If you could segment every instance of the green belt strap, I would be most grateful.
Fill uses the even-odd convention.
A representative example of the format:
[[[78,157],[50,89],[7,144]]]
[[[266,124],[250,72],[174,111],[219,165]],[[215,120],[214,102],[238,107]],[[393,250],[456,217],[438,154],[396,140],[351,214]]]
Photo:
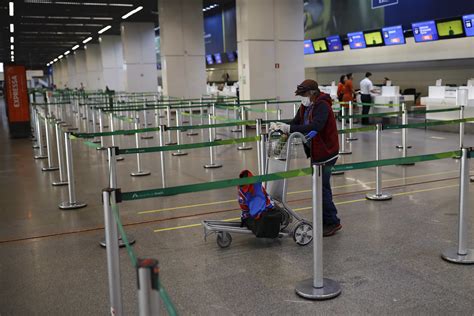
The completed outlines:
[[[230,122],[213,124],[194,125],[184,126],[170,126],[165,129],[168,130],[182,130],[199,129],[212,128],[227,127],[245,125],[254,125],[256,121],[247,120],[249,121],[236,121],[238,120]]]
[[[422,123],[415,123],[407,124],[389,125],[383,126],[384,131],[385,130],[397,129],[408,128],[420,128],[432,126],[447,125],[460,123],[474,121],[474,117],[470,117],[472,118],[457,119],[455,120],[437,121]]]
[[[364,132],[376,130],[376,125],[372,125],[370,126],[360,127],[356,128],[340,130],[338,130],[338,134],[345,134],[357,132]]]
[[[93,133],[71,133],[77,138],[90,138],[103,136],[122,135],[134,135],[132,134],[151,132],[159,131],[161,129],[158,127],[154,128],[146,128],[130,130],[120,130],[103,132]]]
[[[349,115],[342,116],[339,118],[343,119],[356,118],[375,117],[382,117],[389,116],[398,115],[402,112],[398,111],[393,111],[395,112],[376,113],[368,114],[356,114],[351,116]]]
[[[248,137],[236,139],[228,139],[209,142],[195,143],[176,145],[161,146],[153,147],[133,148],[123,149],[119,149],[119,154],[126,154],[149,153],[158,152],[173,151],[183,149],[192,149],[209,147],[225,145],[238,144],[248,142],[252,142],[260,140],[261,136],[256,136],[252,137]]]
[[[297,105],[301,104],[301,100],[295,100],[281,101],[275,100],[277,101],[269,101],[266,103],[271,104],[297,104]]]
[[[416,114],[435,113],[443,112],[458,111],[460,110],[460,107],[454,107],[450,108],[443,109],[429,110],[416,110],[410,111],[407,113]]]
[[[135,268],[137,265],[137,257],[134,251],[133,246],[132,248],[129,242],[126,234],[119,216],[117,204],[113,203],[111,209],[112,207],[112,212],[120,234],[124,243],[126,247],[127,252],[132,262],[132,264]]]
[[[371,106],[382,106],[393,107],[400,106],[400,104],[381,104],[367,103],[357,102],[353,102],[353,105]]]
[[[122,200],[137,200],[141,199],[175,195],[179,194],[204,191],[219,189],[260,182],[271,181],[303,176],[312,174],[312,168],[305,168],[303,169],[297,169],[284,172],[280,172],[257,176],[242,178],[228,179],[197,184],[183,185],[174,187],[127,192],[123,192],[121,195]]]

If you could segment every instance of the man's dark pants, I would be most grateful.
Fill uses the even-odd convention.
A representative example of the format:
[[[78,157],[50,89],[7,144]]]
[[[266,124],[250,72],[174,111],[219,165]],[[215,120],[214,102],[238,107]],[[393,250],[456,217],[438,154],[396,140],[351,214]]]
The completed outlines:
[[[332,191],[330,182],[331,174],[331,167],[335,165],[337,158],[336,158],[326,163],[323,169],[323,187],[322,191],[323,199],[323,225],[329,225],[340,224],[340,220],[337,216],[337,210],[335,205],[333,201]]]
[[[370,94],[361,94],[361,102],[364,103],[372,103],[372,99]],[[367,114],[368,114],[370,110],[370,106],[364,105],[363,104],[362,114],[366,115]],[[368,117],[364,117],[361,121],[362,125],[369,125],[369,119]]]

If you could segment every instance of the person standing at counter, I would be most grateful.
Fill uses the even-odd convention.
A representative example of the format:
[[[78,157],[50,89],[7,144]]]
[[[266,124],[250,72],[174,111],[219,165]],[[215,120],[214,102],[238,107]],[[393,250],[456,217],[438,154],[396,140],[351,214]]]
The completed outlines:
[[[353,80],[352,73],[348,73],[346,76],[346,79],[344,85],[344,93],[342,101],[345,102],[353,101],[354,97]]]
[[[372,102],[372,98],[371,93],[375,93],[374,87],[372,82],[369,78],[373,75],[369,72],[365,73],[365,77],[360,83],[361,102],[364,104],[369,104],[367,105],[363,105],[362,114],[367,115],[370,111],[370,105]],[[367,117],[363,117],[361,121],[362,125],[369,125],[369,118]]]

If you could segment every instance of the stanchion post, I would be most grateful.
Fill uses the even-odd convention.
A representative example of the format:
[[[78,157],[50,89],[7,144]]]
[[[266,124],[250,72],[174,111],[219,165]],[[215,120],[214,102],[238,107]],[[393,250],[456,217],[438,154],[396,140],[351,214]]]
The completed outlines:
[[[92,129],[93,133],[97,133],[96,115],[97,110],[93,108],[92,111]],[[94,143],[100,143],[100,141],[95,135],[92,141]],[[110,112],[110,115],[112,115],[112,112]]]
[[[148,111],[146,107],[147,107],[146,100],[144,102],[144,109],[143,113],[144,119],[144,124],[145,128],[148,128]],[[142,134],[141,135],[141,139],[152,139],[153,137],[153,135],[151,135],[147,132]]]
[[[375,194],[371,193],[372,194],[367,194],[366,197],[368,200],[383,201],[392,199],[392,194],[388,193],[382,193],[382,178],[381,167],[377,166],[376,169],[376,189]],[[382,125],[380,124],[376,124],[376,161],[379,161],[381,158],[381,137]]]
[[[459,128],[459,147],[463,149],[464,143],[465,125],[464,121],[460,121]],[[460,106],[459,114],[459,118],[460,120],[464,120],[464,111],[465,109],[463,105]]]
[[[103,133],[104,129],[103,120],[102,108],[101,110],[100,108],[98,113],[99,115],[99,129],[100,133]],[[102,136],[100,136],[100,147],[97,147],[97,150],[104,150],[107,148],[105,147],[104,146],[104,137]]]
[[[396,148],[404,150],[405,149],[411,148],[412,146],[407,145],[407,128],[403,128],[401,134],[401,139],[402,143],[401,145],[397,145]],[[403,102],[401,106],[402,110],[402,124],[404,125],[408,124],[408,114],[406,106],[404,102]],[[405,152],[405,156],[403,157],[406,157],[406,149]]]
[[[159,283],[159,270],[158,261],[154,259],[138,259],[137,266],[138,290],[138,294],[139,316],[144,316],[159,315],[160,313],[159,306],[160,308]]]
[[[138,153],[136,154],[137,162],[137,171],[135,172],[131,172],[130,175],[134,177],[145,176],[147,176],[151,174],[151,172],[146,170],[142,170],[141,165],[141,160],[140,153]],[[140,149],[140,138],[138,133],[135,133],[135,140],[137,150],[139,147]],[[138,113],[135,119],[135,129],[138,129],[139,127],[139,118]]]
[[[102,194],[104,210],[105,233],[107,260],[108,281],[109,289],[109,302],[111,315],[123,316],[120,267],[119,250],[119,244],[117,223],[115,222],[112,208],[116,206],[116,197],[115,199],[116,189],[108,188],[103,190]]]
[[[353,127],[353,102],[351,101],[349,101],[349,129],[352,129]],[[347,141],[354,141],[358,139],[357,137],[353,136],[353,134],[351,131],[348,136]]]
[[[322,211],[323,213],[322,196],[323,174],[324,165],[320,164],[313,164],[312,187],[312,196],[313,226],[313,277],[309,279],[299,282],[296,286],[296,293],[300,296],[306,299],[317,300],[323,300],[335,298],[342,292],[338,282],[327,278],[323,278],[323,234]]]
[[[352,152],[350,150],[346,150],[346,143],[345,124],[345,108],[343,105],[341,108],[343,118],[341,124],[341,128],[343,132],[341,134],[341,141],[339,154],[342,155],[352,154]]]
[[[38,136],[37,143],[39,147],[39,151],[38,155],[36,155],[35,154],[34,159],[44,159],[48,158],[46,154],[44,152],[43,137],[42,133],[41,120],[40,114],[38,114],[37,123]]]
[[[41,171],[55,171],[59,169],[59,167],[55,166],[53,166],[53,157],[51,139],[51,135],[50,118],[46,117],[45,120],[45,134],[46,138],[47,158],[47,167],[43,167]]]
[[[114,122],[113,114],[114,113],[110,112],[109,120],[110,130],[112,132],[114,132],[115,131]],[[112,133],[111,138],[112,147],[114,147],[116,146],[115,141],[115,134],[114,136]],[[116,161],[123,161],[124,159],[124,157],[119,155],[116,155]]]
[[[453,263],[466,264],[470,264],[474,263],[474,249],[468,249],[468,243],[469,233],[468,228],[470,220],[468,213],[470,209],[469,204],[469,176],[470,162],[468,157],[469,153],[469,149],[463,148],[460,150],[462,151],[460,169],[459,204],[458,227],[458,243],[457,248],[444,251],[441,256],[445,260]]]
[[[55,122],[56,137],[57,157],[59,169],[59,180],[52,183],[53,186],[58,186],[67,185],[68,183],[65,173],[63,154],[64,146],[63,147],[62,137],[62,133],[60,119]]]
[[[58,208],[65,210],[76,209],[85,207],[88,204],[81,202],[76,201],[75,182],[73,163],[73,158],[71,138],[71,132],[65,132],[64,135],[65,144],[66,160],[66,165],[68,184],[68,196],[69,200],[60,203]]]
[[[166,176],[165,161],[164,152],[162,151],[160,152],[161,168],[161,173],[162,187],[165,188],[166,186]],[[164,135],[163,135],[166,128],[166,126],[165,125],[161,125],[159,131],[159,143],[160,147],[163,147],[164,145]]]
[[[236,121],[237,119],[238,121],[239,117],[237,110],[239,108],[237,104],[237,100],[234,100],[233,103],[234,113],[234,117]],[[231,132],[241,132],[242,130],[240,126],[235,126],[232,130],[231,128]]]
[[[177,141],[177,145],[181,145],[181,131],[179,128],[181,125],[181,113],[179,109],[176,112],[176,122],[177,132],[176,137]],[[181,151],[181,149],[176,150],[178,151],[172,153],[172,156],[181,156],[188,155],[188,153],[184,151]]]
[[[222,167],[222,164],[215,163],[214,160],[214,146],[209,146],[210,160],[210,162],[203,167],[207,169],[212,168],[218,168]],[[209,130],[209,142],[213,142],[213,138],[212,119],[212,114],[210,113],[208,113]]]
[[[189,101],[189,125],[193,126],[193,120],[192,105],[192,101]],[[185,134],[188,136],[194,136],[198,135],[198,133],[195,129],[191,129]]]
[[[262,167],[262,156],[260,143],[262,140],[260,139],[257,143],[257,155],[258,173],[259,175],[263,175],[264,173],[264,171]],[[261,132],[262,126],[262,120],[260,119],[256,119],[256,135],[257,137],[261,137],[262,131]]]
[[[297,113],[298,108],[297,110],[297,104],[295,103],[293,103],[293,117],[295,117]]]
[[[167,126],[171,126],[171,109],[170,105],[167,105]],[[166,145],[174,145],[177,143],[172,141],[172,135],[171,130],[169,130],[167,131],[168,139],[168,143],[167,141]]]
[[[250,150],[253,148],[245,143],[243,143],[236,149],[241,150]],[[246,116],[245,114],[246,112],[244,107],[242,107],[241,118],[242,121],[244,121],[246,120]],[[242,126],[241,124],[242,133],[242,137],[245,138],[246,136],[246,126],[244,123]],[[267,130],[268,132],[268,129]]]
[[[264,111],[265,109],[264,117],[265,121],[268,121],[269,120],[268,113],[268,101],[265,101],[264,104]],[[267,134],[269,130],[269,126],[267,122],[266,124],[266,130]]]

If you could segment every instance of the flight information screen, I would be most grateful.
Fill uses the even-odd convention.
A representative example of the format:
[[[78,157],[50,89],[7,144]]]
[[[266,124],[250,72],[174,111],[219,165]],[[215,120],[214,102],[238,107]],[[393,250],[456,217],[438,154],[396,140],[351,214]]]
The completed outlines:
[[[474,36],[474,14],[470,15],[467,15],[463,16],[463,20],[464,28],[466,36]]]
[[[312,43],[312,40],[305,40],[304,43],[304,53],[305,55],[309,54],[313,54],[315,53],[314,50]]]
[[[330,36],[326,38],[326,41],[328,45],[328,49],[330,52],[335,51],[341,51],[344,49],[342,43],[341,39],[339,35],[334,35],[336,36]]]
[[[349,45],[351,49],[357,49],[366,48],[366,44],[364,39],[364,35],[363,32],[357,32],[353,33],[348,33],[347,36],[348,34]]]
[[[415,42],[424,42],[438,40],[438,35],[435,22],[433,21],[425,21],[427,22],[423,22],[413,23],[412,26],[413,33],[415,40]]]
[[[323,52],[327,52],[328,50],[325,39],[319,39],[317,40],[313,40],[313,44],[314,52],[316,53]]]
[[[367,48],[368,47],[379,46],[383,46],[384,44],[381,31],[377,30],[378,31],[370,31],[364,32],[364,36]]]
[[[438,21],[436,23],[439,38],[442,39],[454,38],[459,37],[463,37],[465,36],[464,32],[463,23],[461,18],[455,18],[457,19],[453,19]]]
[[[383,36],[385,45],[396,45],[405,44],[405,39],[402,27],[401,25],[398,26],[386,27],[382,29]]]

